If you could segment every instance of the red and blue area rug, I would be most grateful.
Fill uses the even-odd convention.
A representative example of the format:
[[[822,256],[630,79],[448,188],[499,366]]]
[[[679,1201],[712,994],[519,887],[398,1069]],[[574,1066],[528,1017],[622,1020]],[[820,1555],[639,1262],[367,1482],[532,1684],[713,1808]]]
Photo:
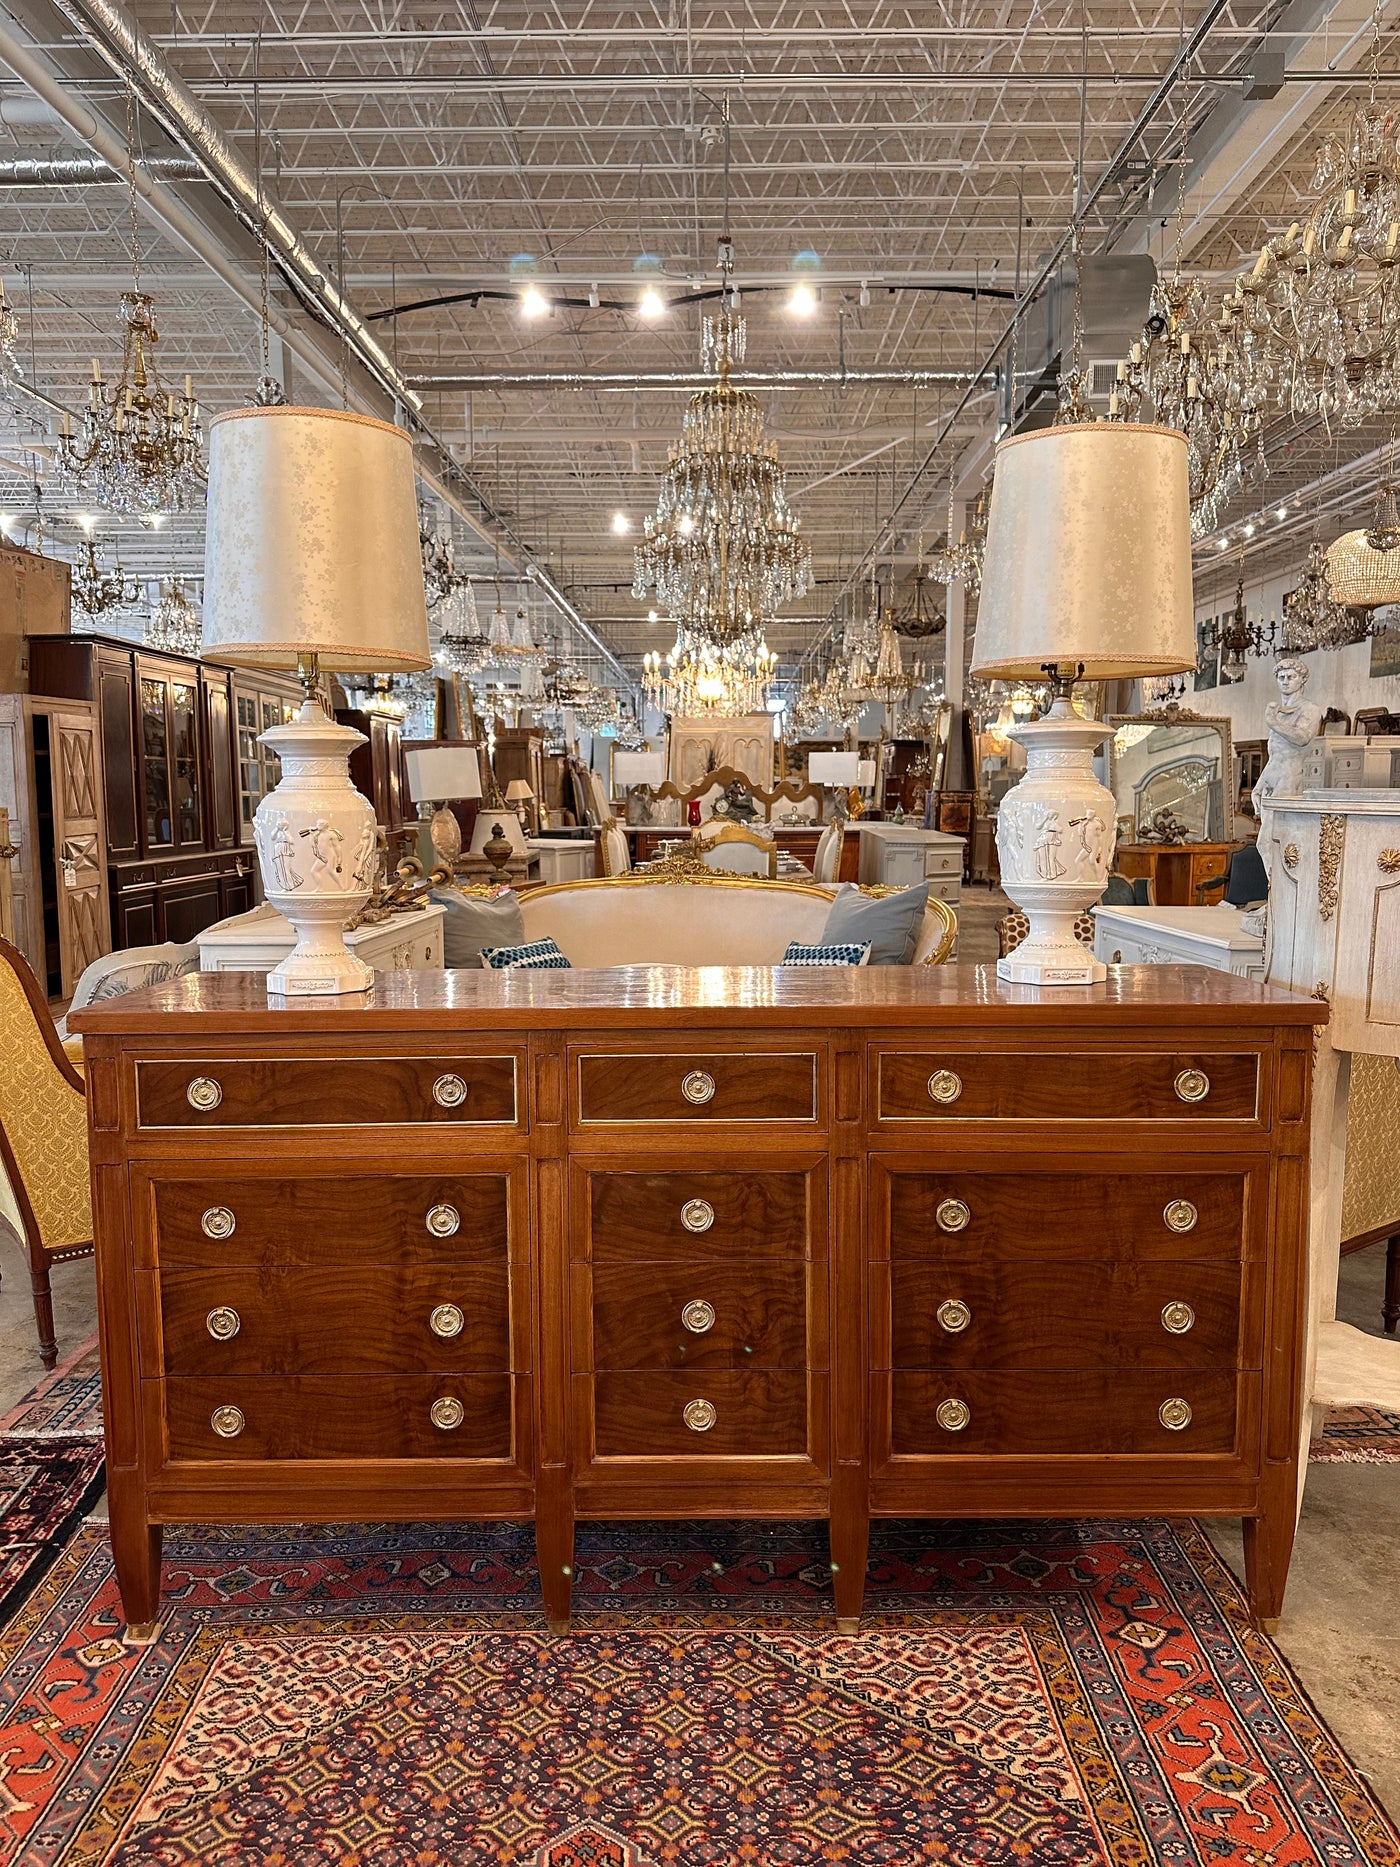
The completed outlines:
[[[871,1616],[856,1637],[833,1630],[827,1552],[820,1525],[588,1525],[579,1532],[576,1630],[551,1639],[540,1620],[531,1530],[505,1524],[178,1532],[167,1536],[166,1609],[153,1646],[125,1644],[104,1528],[84,1524],[0,1634],[0,1861],[54,1867],[786,1867],[1398,1867],[1400,1839],[1270,1643],[1251,1631],[1235,1581],[1191,1524],[880,1524],[872,1544]]]

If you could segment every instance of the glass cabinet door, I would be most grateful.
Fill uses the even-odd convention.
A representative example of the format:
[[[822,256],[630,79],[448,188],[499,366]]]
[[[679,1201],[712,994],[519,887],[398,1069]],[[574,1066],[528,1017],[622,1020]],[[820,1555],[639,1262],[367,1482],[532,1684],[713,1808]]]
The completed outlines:
[[[236,696],[237,716],[237,742],[241,819],[243,825],[250,833],[254,813],[263,793],[263,768],[264,750],[257,742],[262,726],[259,718],[260,700],[259,695],[240,692]]]
[[[171,799],[171,775],[167,704],[167,682],[162,679],[143,677],[140,682],[140,711],[145,833],[147,850],[173,847],[174,827]]]
[[[170,685],[171,756],[177,843],[184,847],[201,846],[204,842],[201,810],[198,731],[198,685],[194,682],[171,680]]]

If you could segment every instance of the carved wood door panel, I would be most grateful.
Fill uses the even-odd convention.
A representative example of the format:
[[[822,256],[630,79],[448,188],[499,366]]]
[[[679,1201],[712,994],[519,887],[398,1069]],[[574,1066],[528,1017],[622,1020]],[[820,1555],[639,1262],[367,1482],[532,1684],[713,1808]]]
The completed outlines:
[[[71,994],[85,966],[110,949],[105,843],[101,812],[102,786],[101,754],[97,723],[92,713],[65,710],[51,715],[50,745],[62,993]]]

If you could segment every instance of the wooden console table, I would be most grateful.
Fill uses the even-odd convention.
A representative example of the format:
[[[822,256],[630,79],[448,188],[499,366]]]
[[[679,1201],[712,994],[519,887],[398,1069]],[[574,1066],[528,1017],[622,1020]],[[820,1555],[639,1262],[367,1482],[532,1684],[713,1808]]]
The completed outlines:
[[[1115,866],[1126,879],[1147,878],[1154,883],[1155,905],[1160,906],[1197,906],[1197,888],[1204,882],[1228,873],[1230,855],[1240,844],[1228,842],[1190,842],[1179,844],[1136,843],[1119,841],[1115,854]]]
[[[148,1624],[157,1613],[163,1522],[535,1517],[546,1614],[567,1620],[576,1517],[829,1517],[837,1616],[849,1627],[862,1610],[869,1516],[1241,1515],[1251,1604],[1265,1623],[1279,1615],[1293,1537],[1300,1408],[1312,1028],[1326,1007],[1224,974],[1169,967],[1115,968],[1105,985],[1034,994],[973,965],[927,969],[387,973],[366,999],[304,1000],[273,1010],[256,976],[196,974],[71,1015],[86,1041],[113,1547],[128,1620]]]

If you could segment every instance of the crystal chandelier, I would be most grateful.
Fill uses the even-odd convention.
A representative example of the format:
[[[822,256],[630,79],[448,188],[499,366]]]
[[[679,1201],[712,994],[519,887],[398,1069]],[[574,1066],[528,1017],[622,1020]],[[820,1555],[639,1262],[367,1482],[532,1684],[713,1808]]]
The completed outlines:
[[[17,314],[5,299],[3,283],[0,283],[0,393],[9,389],[25,374],[18,358],[19,327]]]
[[[672,651],[663,659],[658,651],[646,654],[643,664],[644,689],[648,700],[661,712],[672,717],[737,717],[764,711],[777,673],[777,657],[762,640],[756,647],[723,648],[707,637],[687,638],[683,631]]]
[[[716,317],[704,319],[700,367],[717,372],[717,382],[690,397],[679,446],[672,449],[654,516],[646,519],[644,540],[635,550],[634,596],[642,600],[653,587],[661,604],[689,637],[723,644],[756,637],[764,619],[809,590],[812,554],[787,503],[784,478],[773,443],[763,441],[763,419],[758,397],[730,383],[731,368],[744,359],[745,321],[727,302]]]
[[[190,658],[199,657],[202,644],[201,617],[186,595],[182,583],[172,579],[162,582],[160,598],[153,609],[144,634],[144,645],[150,649]]]
[[[142,594],[139,580],[125,573],[118,558],[111,570],[103,569],[94,543],[88,538],[80,548],[78,560],[73,570],[71,588],[73,601],[93,626],[107,611],[133,608],[139,601]]]
[[[202,494],[204,482],[200,412],[188,374],[181,397],[167,391],[154,357],[159,338],[152,298],[135,290],[122,296],[123,350],[120,378],[110,384],[104,380],[98,359],[93,359],[88,405],[75,434],[70,416],[63,413],[57,461],[68,481],[114,511],[138,514],[191,509]]]
[[[420,543],[426,599],[429,607],[435,607],[449,597],[459,585],[455,570],[454,548],[450,534],[441,534],[429,524],[426,513],[420,508]]]
[[[1339,649],[1368,638],[1373,628],[1369,612],[1337,602],[1329,580],[1327,557],[1319,541],[1312,542],[1307,562],[1296,587],[1283,597],[1282,650],[1289,655],[1324,649]]]
[[[439,658],[449,670],[460,675],[471,676],[479,672],[491,658],[486,630],[480,621],[472,584],[464,581],[458,583],[440,607]]]
[[[928,572],[935,581],[949,586],[962,585],[967,595],[975,597],[979,593],[991,482],[984,487],[974,504],[968,525],[960,530],[957,545],[953,544],[954,505],[950,480],[949,512],[947,544],[935,555]]]
[[[1222,629],[1213,623],[1203,625],[1200,633],[1201,643],[1207,652],[1220,651],[1220,677],[1223,682],[1233,683],[1244,679],[1247,655],[1261,657],[1274,651],[1278,625],[1272,619],[1266,630],[1263,624],[1249,622],[1245,605],[1243,565],[1240,565],[1234,609]]]
[[[1344,534],[1327,551],[1327,573],[1335,601],[1357,609],[1371,610],[1400,601],[1400,519],[1397,515],[1395,488],[1387,483],[1381,490],[1379,508],[1371,526]]]
[[[881,624],[877,654],[869,685],[871,697],[881,702],[888,715],[892,715],[897,706],[907,698],[917,684],[916,677],[904,669],[899,638],[892,623],[887,617]]]

